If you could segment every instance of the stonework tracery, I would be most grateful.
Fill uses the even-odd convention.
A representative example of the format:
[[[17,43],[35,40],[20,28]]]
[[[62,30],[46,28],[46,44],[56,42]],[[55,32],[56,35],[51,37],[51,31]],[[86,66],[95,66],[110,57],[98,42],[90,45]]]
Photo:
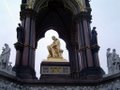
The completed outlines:
[[[27,0],[27,8],[32,9],[34,8],[34,5],[36,0]]]
[[[86,7],[85,0],[76,0],[76,2],[77,2],[79,6],[81,11],[83,12],[87,11]]]

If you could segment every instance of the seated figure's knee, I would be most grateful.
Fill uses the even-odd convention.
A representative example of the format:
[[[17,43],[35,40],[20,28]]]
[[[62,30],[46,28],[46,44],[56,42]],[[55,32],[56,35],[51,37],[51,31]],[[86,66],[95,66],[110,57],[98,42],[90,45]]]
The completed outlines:
[[[61,48],[59,52],[62,53],[63,53],[63,50]]]
[[[47,46],[48,50],[50,50],[50,46]]]

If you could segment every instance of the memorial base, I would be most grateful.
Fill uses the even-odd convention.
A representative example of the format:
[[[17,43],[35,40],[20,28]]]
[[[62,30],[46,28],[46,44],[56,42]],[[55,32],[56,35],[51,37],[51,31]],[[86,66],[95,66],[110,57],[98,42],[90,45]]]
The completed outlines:
[[[53,62],[49,61],[44,61],[41,63],[40,72],[41,75],[40,80],[44,79],[42,80],[64,80],[70,78],[70,63],[68,62],[55,62],[51,61]]]
[[[16,72],[16,76],[22,79],[37,79],[35,73],[34,69],[31,68],[26,66],[14,66],[13,68],[13,72],[14,70]]]
[[[90,68],[83,69],[80,73],[80,79],[83,80],[94,80],[102,78],[105,73],[101,67],[88,67]]]

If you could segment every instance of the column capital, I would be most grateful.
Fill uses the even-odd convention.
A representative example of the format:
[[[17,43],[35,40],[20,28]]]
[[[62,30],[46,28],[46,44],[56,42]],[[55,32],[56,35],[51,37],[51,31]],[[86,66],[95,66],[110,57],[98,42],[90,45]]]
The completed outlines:
[[[20,15],[20,20],[22,20],[26,18],[27,17],[29,17],[35,19],[35,18],[37,14],[37,12],[31,9],[24,9],[26,10],[21,10]]]
[[[78,15],[74,15],[73,19],[77,22],[82,21],[85,19],[91,23],[92,15],[90,13],[86,12],[82,12],[80,13],[76,14]]]
[[[92,45],[91,48],[92,52],[98,52],[100,48],[100,45],[99,47],[96,43],[95,45]]]
[[[18,42],[14,44],[14,47],[17,49],[15,50],[19,50],[22,51],[24,46],[23,43]]]

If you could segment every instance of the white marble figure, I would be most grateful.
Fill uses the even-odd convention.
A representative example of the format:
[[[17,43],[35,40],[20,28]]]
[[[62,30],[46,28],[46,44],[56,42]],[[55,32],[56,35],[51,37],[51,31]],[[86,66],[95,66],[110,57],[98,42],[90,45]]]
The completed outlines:
[[[10,55],[10,53],[11,49],[10,49],[8,44],[4,44],[5,48],[4,46],[2,49],[3,50],[1,55],[0,56],[0,63],[1,67],[5,69],[6,67],[7,69],[9,61]]]
[[[108,70],[108,74],[113,74],[119,72],[120,72],[120,58],[118,54],[117,54],[115,49],[114,48],[111,54],[110,50],[112,49],[108,48],[107,51],[106,55],[107,57],[107,62]]]
[[[116,50],[114,48],[112,54],[113,65],[114,67],[113,66],[114,72],[115,73],[120,71],[120,58],[118,54],[116,54]]]
[[[110,53],[110,50],[112,49],[108,48],[107,51],[106,55],[107,57],[107,61],[108,73],[111,74],[113,73],[113,62],[112,57],[112,53]]]

